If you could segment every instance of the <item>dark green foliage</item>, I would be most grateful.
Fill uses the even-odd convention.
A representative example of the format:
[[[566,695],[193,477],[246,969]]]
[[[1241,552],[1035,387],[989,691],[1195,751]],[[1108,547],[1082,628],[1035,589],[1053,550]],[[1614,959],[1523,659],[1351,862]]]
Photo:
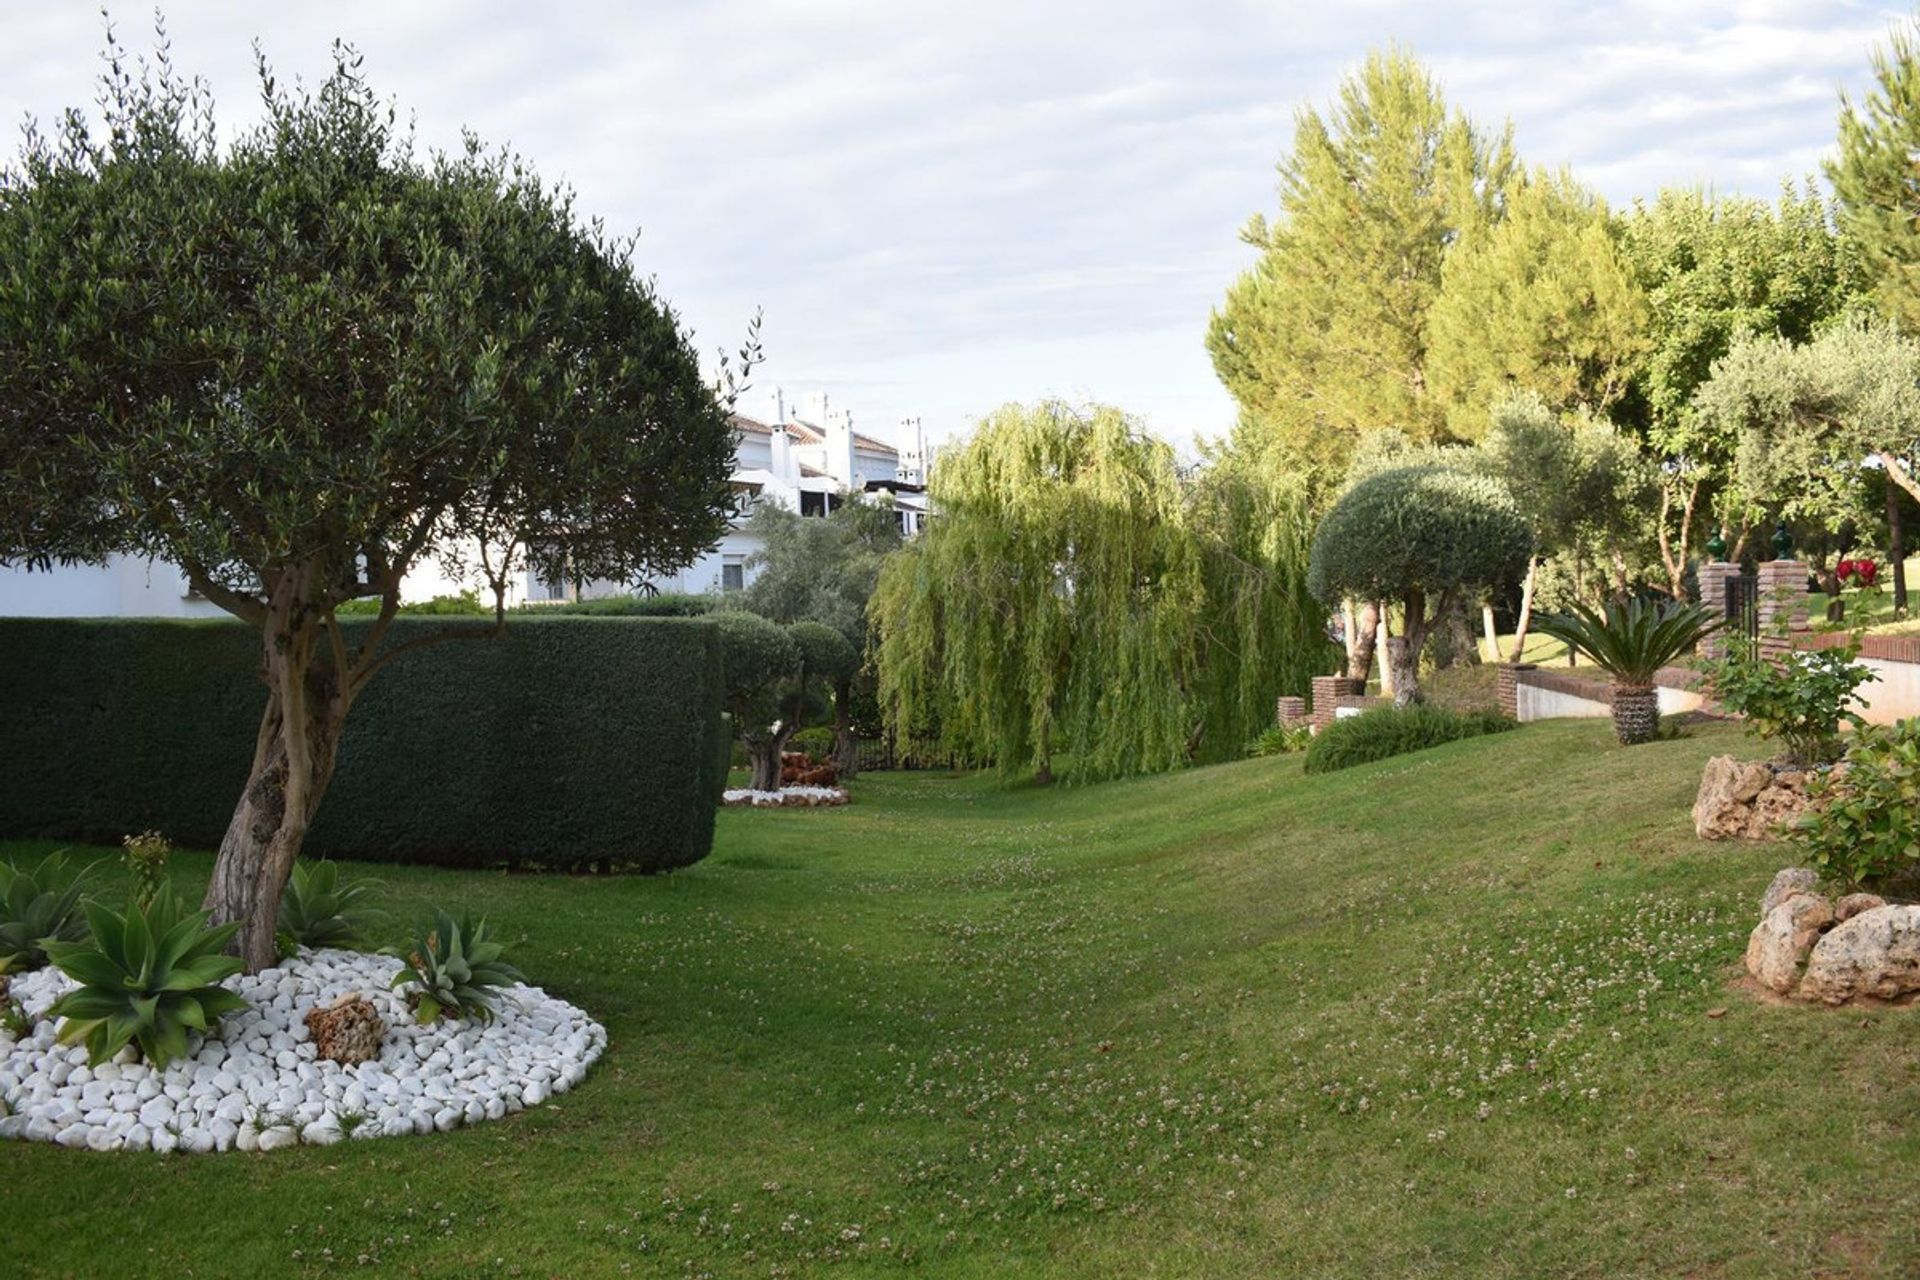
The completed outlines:
[[[565,615],[643,617],[701,617],[715,611],[720,602],[712,595],[665,593],[656,595],[629,594],[561,602],[522,605],[517,612],[539,615]]]
[[[1339,719],[1316,734],[1307,749],[1303,768],[1309,773],[1328,773],[1459,740],[1518,728],[1518,723],[1494,712],[1454,712],[1423,704],[1404,708],[1382,708]]]
[[[296,862],[280,903],[279,922],[283,954],[291,954],[299,947],[353,948],[365,944],[368,929],[381,915],[370,903],[381,887],[375,881],[364,879],[341,879],[338,865],[329,860]]]
[[[216,984],[241,970],[241,959],[221,953],[238,929],[238,923],[208,928],[205,913],[183,913],[169,882],[145,909],[133,905],[122,915],[90,900],[85,908],[90,938],[48,946],[50,960],[81,987],[52,1004],[49,1016],[67,1020],[58,1037],[63,1044],[84,1043],[92,1066],[109,1059],[131,1040],[154,1068],[162,1068],[186,1052],[188,1031],[208,1031],[224,1015],[248,1007],[239,995]]]
[[[799,675],[802,657],[789,629],[755,614],[729,610],[715,616],[722,650],[729,712],[734,718],[736,731],[744,734],[777,717],[780,698],[787,685]]]
[[[423,601],[400,605],[396,612],[401,615],[416,616],[486,616],[494,611],[492,606],[483,602],[476,590],[453,594],[438,595]],[[356,599],[342,602],[335,611],[341,617],[358,616],[375,617],[382,611],[382,601],[375,599]]]
[[[1764,739],[1779,739],[1789,762],[1804,766],[1830,762],[1842,755],[1841,725],[1861,727],[1865,722],[1850,708],[1855,692],[1862,685],[1878,678],[1869,667],[1856,661],[1857,648],[1787,653],[1776,661],[1757,653],[1755,646],[1744,642],[1733,645],[1727,657],[1707,667],[1715,701],[1726,711],[1743,718],[1750,732]]]
[[[23,870],[9,863],[0,863],[0,974],[37,969],[48,963],[44,943],[48,941],[72,941],[84,936],[84,923],[79,910],[85,867],[69,868],[64,852],[49,853],[33,870]]]
[[[1650,688],[1658,671],[1689,653],[1700,640],[1724,624],[1724,620],[1707,607],[1674,601],[1656,603],[1635,597],[1624,603],[1609,600],[1603,613],[1576,601],[1568,614],[1542,616],[1535,624],[1540,631],[1569,645],[1628,688]]]
[[[1920,866],[1920,719],[1907,719],[1894,725],[1863,728],[1846,753],[1848,769],[1843,776],[1825,773],[1815,775],[1813,794],[1826,798],[1825,805],[1804,815],[1792,834],[1810,862],[1827,877],[1849,886],[1879,883]]]
[[[402,957],[404,964],[391,985],[395,989],[406,988],[419,1024],[430,1024],[443,1015],[456,1019],[472,1017],[489,1024],[494,1016],[493,1005],[499,990],[524,980],[521,972],[505,959],[505,946],[490,939],[487,921],[464,916],[457,921],[444,910],[436,910],[432,927],[405,952],[391,948],[388,953]]]
[[[786,751],[803,752],[814,758],[824,758],[832,753],[835,743],[835,733],[830,727],[818,726],[796,732],[787,742]]]
[[[1313,542],[1308,581],[1314,596],[1332,605],[1347,597],[1365,600],[1400,600],[1417,591],[1428,597],[1501,583],[1517,577],[1533,547],[1530,530],[1504,486],[1488,477],[1432,464],[1394,468],[1363,479],[1344,494],[1322,521]]]
[[[687,865],[706,855],[725,772],[719,649],[713,626],[697,620],[524,618],[495,640],[438,645],[409,656],[366,688],[345,731],[333,793],[307,838],[311,855],[478,866],[517,862],[568,869],[603,860],[651,872]],[[124,832],[161,828],[187,848],[218,844],[246,775],[264,692],[258,680],[257,634],[234,623],[5,618],[0,627],[0,754],[10,773],[0,792],[0,833],[117,841]],[[393,642],[449,621],[399,619]]]

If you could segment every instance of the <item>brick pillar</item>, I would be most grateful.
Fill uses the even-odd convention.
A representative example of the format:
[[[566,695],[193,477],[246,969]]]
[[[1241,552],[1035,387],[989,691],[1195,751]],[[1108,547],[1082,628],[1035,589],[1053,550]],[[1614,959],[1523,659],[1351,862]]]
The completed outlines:
[[[1498,667],[1496,680],[1498,704],[1501,713],[1511,719],[1518,719],[1518,707],[1517,688],[1519,684],[1519,673],[1536,670],[1538,664],[1524,663],[1500,663]]]
[[[1723,561],[1708,561],[1700,564],[1697,573],[1701,604],[1712,610],[1716,616],[1726,617],[1728,609],[1728,597],[1732,583],[1740,574],[1739,564]],[[1699,655],[1710,660],[1725,657],[1727,650],[1727,634],[1724,626],[1707,637],[1699,646]]]
[[[1306,702],[1304,698],[1295,696],[1281,696],[1276,701],[1276,722],[1282,726],[1288,726],[1306,718]]]
[[[1810,597],[1807,589],[1808,567],[1798,560],[1776,560],[1762,563],[1757,570],[1757,608],[1759,627],[1763,635],[1790,626],[1793,621],[1806,621],[1810,615]]]
[[[1342,696],[1364,694],[1365,681],[1344,676],[1313,677],[1310,687],[1312,708],[1311,723],[1315,731],[1323,729],[1334,722],[1337,700]]]

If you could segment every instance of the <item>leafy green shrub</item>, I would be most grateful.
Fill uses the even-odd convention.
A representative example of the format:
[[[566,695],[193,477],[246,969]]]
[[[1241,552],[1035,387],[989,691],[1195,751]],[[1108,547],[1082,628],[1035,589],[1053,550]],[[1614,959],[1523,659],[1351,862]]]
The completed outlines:
[[[64,850],[49,854],[31,871],[22,870],[9,863],[0,863],[0,974],[37,969],[48,963],[47,942],[68,942],[84,937],[85,925],[80,909],[85,867],[69,868]]]
[[[182,913],[169,884],[163,884],[146,909],[132,905],[123,916],[91,900],[84,907],[91,936],[83,941],[49,943],[47,950],[52,962],[81,986],[52,1004],[49,1016],[67,1019],[58,1036],[62,1043],[84,1042],[92,1065],[108,1060],[131,1040],[154,1067],[162,1068],[186,1052],[189,1030],[207,1031],[224,1015],[247,1007],[245,1000],[217,983],[241,970],[241,960],[221,953],[238,928],[237,923],[208,928],[204,912]]]
[[[1381,708],[1338,719],[1315,735],[1306,750],[1305,773],[1327,773],[1463,739],[1515,729],[1518,723],[1494,712],[1453,712],[1422,704],[1406,708]]]
[[[365,944],[368,929],[380,915],[368,902],[379,891],[377,882],[370,880],[341,880],[338,865],[328,860],[296,862],[282,896],[279,913],[279,931],[282,954],[291,955],[301,946],[312,948],[351,948]]]
[[[1716,699],[1723,708],[1745,718],[1749,732],[1782,743],[1788,762],[1804,766],[1836,761],[1843,753],[1842,723],[1860,727],[1864,722],[1849,706],[1859,687],[1878,678],[1869,667],[1855,661],[1858,647],[1783,654],[1777,663],[1757,653],[1751,644],[1743,642],[1731,647],[1726,658],[1706,666]]]
[[[823,759],[831,755],[834,747],[834,730],[829,727],[813,727],[796,732],[788,739],[785,750],[796,752],[804,752],[815,759]]]
[[[454,1018],[475,1017],[484,1023],[492,1020],[496,991],[523,980],[523,975],[504,958],[504,946],[490,939],[486,921],[464,916],[457,921],[443,910],[436,910],[433,927],[403,956],[405,963],[391,985],[395,990],[406,986],[419,1024],[430,1024],[444,1014]],[[388,954],[401,955],[399,949],[389,949]]]
[[[1907,719],[1890,727],[1874,726],[1861,729],[1846,753],[1845,772],[1816,772],[1809,789],[1826,804],[1805,814],[1790,835],[1804,849],[1807,861],[1828,878],[1851,886],[1884,881],[1920,865],[1920,719]]]
[[[477,591],[470,590],[454,594],[437,595],[426,600],[400,605],[399,614],[409,616],[482,616],[494,613],[492,605],[483,601]],[[336,614],[341,617],[360,616],[378,616],[382,606],[381,601],[375,598],[359,598],[343,602],[336,607]]]
[[[1248,742],[1244,753],[1250,757],[1268,757],[1301,752],[1307,750],[1313,738],[1310,727],[1306,722],[1289,725],[1276,724],[1269,727]]]
[[[662,593],[657,595],[629,594],[560,602],[529,604],[518,607],[525,612],[552,615],[613,616],[628,617],[701,617],[716,611],[720,601],[712,595]]]
[[[137,835],[126,836],[123,840],[122,862],[133,880],[132,901],[143,909],[152,902],[159,889],[167,880],[167,869],[173,845],[157,831],[148,830]]]

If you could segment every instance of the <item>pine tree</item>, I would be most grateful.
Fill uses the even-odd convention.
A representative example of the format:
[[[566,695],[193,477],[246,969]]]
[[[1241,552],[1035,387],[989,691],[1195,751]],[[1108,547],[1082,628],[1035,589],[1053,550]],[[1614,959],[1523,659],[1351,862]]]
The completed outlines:
[[[1870,286],[1881,309],[1907,332],[1920,332],[1920,158],[1920,56],[1919,27],[1894,32],[1887,45],[1873,54],[1875,87],[1861,103],[1844,98],[1839,122],[1838,155],[1826,165],[1839,205],[1839,225],[1859,251],[1870,278]]]
[[[1449,247],[1482,231],[1498,217],[1500,197],[1515,166],[1509,129],[1488,135],[1446,104],[1438,84],[1412,55],[1391,50],[1372,53],[1343,86],[1329,114],[1309,107],[1299,117],[1292,150],[1280,166],[1280,210],[1274,222],[1256,215],[1241,233],[1261,257],[1232,287],[1210,324],[1207,343],[1218,373],[1241,407],[1235,443],[1256,453],[1278,446],[1335,479],[1360,434],[1393,425],[1422,440],[1445,437],[1445,408],[1428,386],[1429,316]]]
[[[1460,439],[1478,439],[1488,427],[1490,406],[1515,392],[1535,395],[1550,412],[1606,412],[1624,396],[1646,345],[1646,301],[1622,258],[1605,204],[1566,173],[1539,171],[1516,180],[1507,191],[1503,219],[1484,234],[1461,243],[1446,257],[1440,291],[1430,313],[1429,381],[1434,395],[1445,407],[1448,434]]]

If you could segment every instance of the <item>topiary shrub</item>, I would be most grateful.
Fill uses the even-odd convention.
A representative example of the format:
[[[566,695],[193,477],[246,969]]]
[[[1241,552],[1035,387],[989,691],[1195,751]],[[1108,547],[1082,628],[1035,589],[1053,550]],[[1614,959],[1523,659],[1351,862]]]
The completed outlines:
[[[1314,534],[1307,584],[1313,595],[1332,607],[1346,600],[1399,602],[1403,611],[1402,633],[1388,638],[1388,660],[1398,707],[1419,702],[1418,659],[1433,628],[1458,603],[1520,576],[1533,551],[1532,533],[1506,488],[1495,479],[1433,464],[1394,468],[1360,480],[1337,501]]]
[[[716,611],[719,600],[713,595],[675,593],[662,593],[654,595],[632,594],[601,597],[572,601],[528,604],[518,607],[523,611],[536,614],[561,615],[640,617],[701,617]]]
[[[1402,708],[1383,708],[1339,719],[1315,735],[1306,752],[1304,770],[1308,773],[1325,773],[1361,765],[1458,740],[1516,729],[1517,722],[1493,712],[1454,712],[1431,706],[1418,705]]]

